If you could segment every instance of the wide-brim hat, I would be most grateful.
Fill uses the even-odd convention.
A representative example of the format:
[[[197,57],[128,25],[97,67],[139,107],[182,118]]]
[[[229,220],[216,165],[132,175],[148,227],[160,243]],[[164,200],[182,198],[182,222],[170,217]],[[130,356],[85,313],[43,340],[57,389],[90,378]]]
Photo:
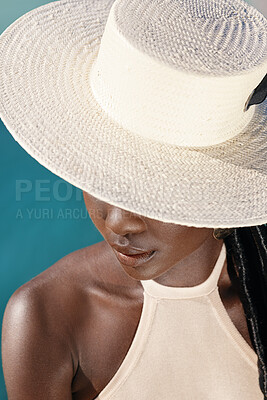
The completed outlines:
[[[228,228],[263,224],[267,222],[267,134],[266,130],[267,102],[246,107],[251,94],[267,72],[267,21],[258,11],[241,0],[174,0],[63,0],[47,4],[26,14],[10,25],[0,37],[0,117],[17,142],[43,166],[77,187],[111,204],[153,219],[196,227]]]

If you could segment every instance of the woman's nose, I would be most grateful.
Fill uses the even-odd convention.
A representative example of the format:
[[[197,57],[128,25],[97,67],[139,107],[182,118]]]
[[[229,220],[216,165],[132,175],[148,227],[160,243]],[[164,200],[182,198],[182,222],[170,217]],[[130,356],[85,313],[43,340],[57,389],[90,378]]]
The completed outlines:
[[[146,230],[146,224],[142,216],[120,208],[114,206],[110,206],[108,210],[107,215],[105,222],[106,228],[112,230],[115,234],[123,236],[129,233],[140,233]]]

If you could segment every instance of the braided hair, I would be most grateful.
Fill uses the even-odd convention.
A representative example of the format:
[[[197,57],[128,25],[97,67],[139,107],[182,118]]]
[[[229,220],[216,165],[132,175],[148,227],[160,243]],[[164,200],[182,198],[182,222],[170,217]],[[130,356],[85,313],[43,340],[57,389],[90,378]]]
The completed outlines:
[[[247,227],[234,228],[231,234],[224,238],[224,242],[226,247],[228,273],[233,286],[237,288],[241,302],[242,302],[247,322],[250,338],[255,351],[258,357],[259,381],[260,388],[264,395],[264,400],[267,400],[267,224],[255,226]]]
[[[242,302],[247,322],[250,338],[255,351],[258,357],[259,381],[260,388],[264,395],[264,400],[267,400],[267,224],[257,226],[234,228],[232,233],[224,238],[227,255],[227,267],[229,276],[234,287],[237,288],[241,302]],[[259,104],[265,100],[267,96],[267,73],[262,80],[252,93],[248,101],[247,109],[252,105]]]

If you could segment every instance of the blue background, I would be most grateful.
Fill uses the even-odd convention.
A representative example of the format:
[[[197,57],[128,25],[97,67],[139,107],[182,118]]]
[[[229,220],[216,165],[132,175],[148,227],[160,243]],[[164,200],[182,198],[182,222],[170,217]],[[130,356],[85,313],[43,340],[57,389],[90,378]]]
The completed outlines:
[[[31,157],[13,138],[0,120],[0,227],[0,315],[1,327],[4,310],[9,298],[17,288],[53,264],[67,254],[78,249],[103,240],[103,238],[92,222],[85,207],[81,191],[50,172]],[[0,30],[1,34],[9,24],[28,11],[49,2],[38,0],[0,0]],[[1,362],[0,375],[0,400],[7,400],[7,395],[5,389]],[[27,192],[21,194],[21,200],[19,196],[19,187],[25,187],[25,183],[29,186]]]
[[[78,249],[103,240],[100,234],[93,224],[88,215],[82,197],[82,192],[43,167],[23,150],[8,132],[0,119],[0,173],[1,185],[0,208],[0,294],[0,315],[1,327],[4,309],[9,298],[17,288],[53,264],[67,254]],[[20,16],[32,9],[47,3],[49,1],[33,0],[0,0],[0,33]],[[255,6],[267,17],[267,11],[266,0],[255,0],[249,2]],[[2,371],[0,367],[0,400],[7,399]],[[24,187],[27,191],[20,193]]]

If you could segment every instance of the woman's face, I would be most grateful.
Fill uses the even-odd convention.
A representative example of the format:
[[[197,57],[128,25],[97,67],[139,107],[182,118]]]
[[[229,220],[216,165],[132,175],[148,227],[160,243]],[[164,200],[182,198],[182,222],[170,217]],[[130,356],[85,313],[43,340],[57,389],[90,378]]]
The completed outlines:
[[[112,248],[119,262],[127,274],[136,280],[153,279],[171,270],[173,273],[177,273],[178,263],[181,271],[181,260],[193,263],[198,262],[198,257],[204,256],[204,250],[197,252],[189,259],[189,255],[205,243],[217,242],[212,235],[212,229],[206,228],[198,228],[163,222],[139,215],[109,204],[94,197],[86,192],[83,192],[86,208],[93,222],[106,241]],[[128,254],[150,252],[144,256],[128,257],[122,257],[121,253]]]

